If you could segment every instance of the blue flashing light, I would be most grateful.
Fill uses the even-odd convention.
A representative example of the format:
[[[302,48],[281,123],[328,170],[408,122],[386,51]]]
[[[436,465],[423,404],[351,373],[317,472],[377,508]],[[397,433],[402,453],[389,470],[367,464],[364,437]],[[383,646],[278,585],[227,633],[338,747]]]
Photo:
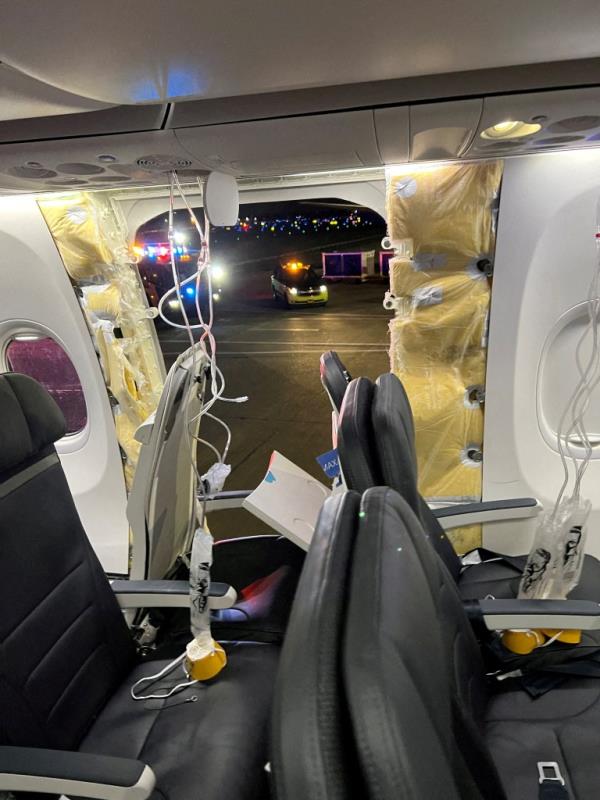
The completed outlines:
[[[193,286],[186,286],[185,288],[185,292],[189,297],[193,297],[195,293],[195,290]]]

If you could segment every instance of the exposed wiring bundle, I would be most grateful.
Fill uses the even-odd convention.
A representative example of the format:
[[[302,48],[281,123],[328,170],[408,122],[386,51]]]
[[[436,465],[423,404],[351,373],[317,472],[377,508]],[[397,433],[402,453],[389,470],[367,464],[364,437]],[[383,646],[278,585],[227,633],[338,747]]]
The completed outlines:
[[[190,566],[190,610],[192,638],[183,654],[173,661],[158,674],[141,679],[131,689],[132,699],[163,699],[179,692],[199,681],[214,678],[223,668],[227,661],[225,650],[211,637],[209,595],[213,540],[206,527],[206,501],[208,496],[221,490],[231,470],[226,462],[232,438],[230,428],[212,410],[218,401],[239,403],[247,401],[247,397],[229,398],[225,396],[225,379],[217,363],[217,343],[213,333],[214,315],[210,250],[210,223],[206,214],[203,226],[187,201],[176,172],[170,174],[168,235],[173,286],[159,301],[158,312],[163,321],[174,328],[185,330],[189,339],[192,364],[189,380],[198,380],[199,355],[206,366],[206,393],[200,411],[191,416],[189,403],[185,408],[185,437],[191,464],[196,475],[200,502],[197,507],[197,525],[191,545]],[[200,239],[201,244],[195,274],[181,280],[176,258],[176,234],[174,224],[174,211],[176,190],[180,196]],[[202,416],[210,418],[225,430],[226,440],[222,451],[196,434]],[[149,685],[164,678],[181,665],[187,679],[172,687],[142,696],[135,692],[143,685]],[[196,463],[196,448],[200,443],[212,451],[217,459],[204,474],[200,475]],[[191,282],[195,282],[195,307],[198,323],[191,324],[185,305],[182,289]],[[176,295],[184,323],[177,323],[164,314],[164,303]],[[203,314],[200,297],[204,285],[208,302],[208,318]]]

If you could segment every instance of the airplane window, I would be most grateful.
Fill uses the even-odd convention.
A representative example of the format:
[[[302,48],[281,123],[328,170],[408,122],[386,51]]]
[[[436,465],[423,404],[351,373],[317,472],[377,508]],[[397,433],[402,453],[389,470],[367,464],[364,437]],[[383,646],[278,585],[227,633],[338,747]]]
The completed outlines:
[[[6,359],[10,370],[31,376],[45,387],[55,400],[64,414],[67,425],[67,436],[80,432],[87,425],[87,410],[83,390],[75,368],[68,355],[58,343],[50,337],[25,334],[11,339],[6,350]]]

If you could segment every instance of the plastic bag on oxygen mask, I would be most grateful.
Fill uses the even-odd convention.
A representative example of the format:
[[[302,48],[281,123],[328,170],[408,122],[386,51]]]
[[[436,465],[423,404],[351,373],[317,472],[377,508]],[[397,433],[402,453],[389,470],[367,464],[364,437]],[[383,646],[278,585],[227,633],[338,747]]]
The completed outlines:
[[[195,533],[192,546],[190,565],[190,613],[191,631],[194,637],[186,648],[186,666],[188,674],[194,679],[206,680],[215,676],[226,665],[226,656],[221,646],[213,640],[211,633],[209,597],[210,579],[210,570],[212,562],[213,537],[204,528],[198,527]]]
[[[192,546],[190,566],[190,621],[192,634],[195,638],[203,636],[207,631],[210,636],[210,617],[209,602],[210,570],[212,563],[212,554],[213,540],[212,535],[200,526],[195,532]]]
[[[556,510],[542,515],[535,534],[533,545],[526,564],[520,584],[518,597],[530,599],[564,599],[579,581],[583,564],[587,528],[586,524],[591,508],[590,502],[579,498],[570,498],[562,501]]]
[[[201,477],[202,482],[208,487],[209,494],[216,493],[222,490],[227,478],[231,472],[231,466],[220,462],[215,462]]]

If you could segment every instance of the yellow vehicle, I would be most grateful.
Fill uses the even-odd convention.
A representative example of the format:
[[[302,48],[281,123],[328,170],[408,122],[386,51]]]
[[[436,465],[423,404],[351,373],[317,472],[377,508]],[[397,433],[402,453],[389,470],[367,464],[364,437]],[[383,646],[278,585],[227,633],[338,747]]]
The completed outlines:
[[[299,261],[290,261],[276,269],[271,278],[272,293],[275,301],[282,300],[287,308],[296,305],[325,305],[329,298],[327,287],[312,266],[304,264]]]

